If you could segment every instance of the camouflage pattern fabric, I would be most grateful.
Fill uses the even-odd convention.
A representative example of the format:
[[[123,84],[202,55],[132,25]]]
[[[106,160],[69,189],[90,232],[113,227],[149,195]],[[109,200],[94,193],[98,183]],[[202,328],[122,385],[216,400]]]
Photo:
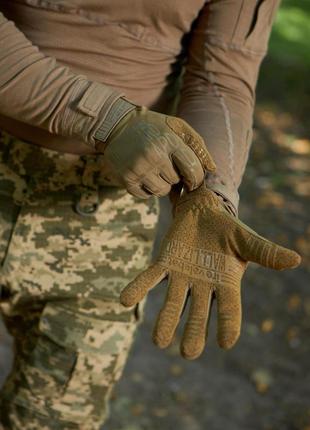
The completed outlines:
[[[106,185],[107,181],[103,176],[100,156],[82,156],[63,154],[24,142],[2,131],[0,137],[0,276],[1,294],[0,307],[6,326],[15,339],[15,358],[13,369],[1,391],[1,421],[5,429],[46,430],[79,429],[98,430],[108,415],[108,401],[113,385],[121,376],[136,329],[142,317],[143,306],[126,309],[119,302],[120,290],[146,266],[151,252],[158,215],[158,203],[156,199],[138,200],[122,189]]]

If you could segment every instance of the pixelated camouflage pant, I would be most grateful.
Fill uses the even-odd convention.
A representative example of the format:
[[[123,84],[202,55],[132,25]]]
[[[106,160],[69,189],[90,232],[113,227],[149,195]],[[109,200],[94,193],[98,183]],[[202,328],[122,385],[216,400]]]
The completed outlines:
[[[120,378],[143,308],[126,309],[119,304],[119,292],[147,263],[152,246],[159,205],[155,199],[144,201],[136,199],[122,189],[102,185],[100,170],[101,156],[81,156],[59,153],[29,144],[2,132],[0,138],[0,275],[1,295],[0,308],[6,325],[15,340],[15,358],[12,370],[1,392],[1,421],[6,429],[84,429],[98,429],[107,416],[109,396],[114,383]]]

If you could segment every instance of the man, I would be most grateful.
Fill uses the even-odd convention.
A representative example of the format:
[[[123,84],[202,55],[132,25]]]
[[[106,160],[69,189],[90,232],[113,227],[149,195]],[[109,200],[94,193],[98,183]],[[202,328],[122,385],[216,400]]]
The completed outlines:
[[[108,414],[108,400],[112,387],[121,375],[143,307],[142,294],[123,296],[124,308],[119,301],[120,292],[146,266],[152,246],[158,213],[157,197],[169,194],[173,185],[182,182],[203,205],[205,193],[200,199],[200,186],[206,173],[206,191],[214,206],[234,223],[238,207],[238,190],[247,160],[251,137],[255,85],[260,64],[266,52],[271,27],[279,0],[202,0],[173,2],[74,0],[3,0],[0,8],[0,100],[1,158],[0,170],[1,226],[1,309],[6,325],[15,340],[15,359],[12,371],[1,392],[1,421],[7,429],[98,429]],[[194,358],[202,352],[202,343],[193,353],[193,344],[186,343],[183,356]],[[167,339],[159,339],[160,346],[167,346],[174,331],[170,326]],[[223,340],[223,347],[230,347],[238,337],[235,333],[233,341]],[[291,267],[297,264],[296,258],[292,261],[277,268]],[[153,278],[152,285],[166,274],[166,270]],[[213,160],[202,146],[204,140]],[[202,326],[205,330],[206,310]]]

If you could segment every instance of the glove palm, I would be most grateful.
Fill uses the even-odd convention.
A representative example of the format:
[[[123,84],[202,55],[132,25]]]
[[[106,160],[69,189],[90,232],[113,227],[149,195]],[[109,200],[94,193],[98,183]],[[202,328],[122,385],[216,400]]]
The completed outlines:
[[[126,306],[131,306],[139,302],[152,287],[168,276],[168,288],[165,303],[158,316],[153,335],[154,342],[161,348],[167,347],[171,342],[181,316],[189,292],[191,302],[188,318],[181,343],[181,352],[184,357],[190,359],[197,358],[204,349],[212,296],[216,296],[218,313],[218,343],[222,348],[231,348],[239,338],[241,323],[241,297],[240,293],[241,279],[250,260],[263,266],[279,270],[296,267],[300,261],[299,255],[295,252],[277,245],[260,236],[236,218],[227,212],[217,195],[202,185],[196,190],[182,196],[176,203],[173,223],[162,243],[157,261],[141,274],[122,291],[121,302]]]

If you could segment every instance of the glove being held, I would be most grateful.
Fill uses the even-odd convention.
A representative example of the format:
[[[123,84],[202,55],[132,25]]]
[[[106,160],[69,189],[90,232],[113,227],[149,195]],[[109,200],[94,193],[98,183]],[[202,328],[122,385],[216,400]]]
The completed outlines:
[[[181,354],[188,359],[197,358],[204,349],[212,297],[215,296],[217,301],[218,329],[218,344],[224,348],[230,348],[235,344],[240,334],[241,322],[241,297],[240,293],[241,279],[250,260],[263,266],[279,270],[296,267],[300,262],[300,257],[296,252],[277,245],[260,236],[235,217],[227,212],[220,198],[203,184],[198,189],[184,195],[178,201],[174,209],[174,220],[162,243],[160,253],[156,262],[143,272],[121,292],[121,302],[126,306],[131,306],[139,302],[152,287],[168,276],[168,285],[165,303],[159,314],[154,330],[153,340],[161,348],[167,347],[171,342],[180,319],[188,294],[190,298],[190,308],[181,343]]]

